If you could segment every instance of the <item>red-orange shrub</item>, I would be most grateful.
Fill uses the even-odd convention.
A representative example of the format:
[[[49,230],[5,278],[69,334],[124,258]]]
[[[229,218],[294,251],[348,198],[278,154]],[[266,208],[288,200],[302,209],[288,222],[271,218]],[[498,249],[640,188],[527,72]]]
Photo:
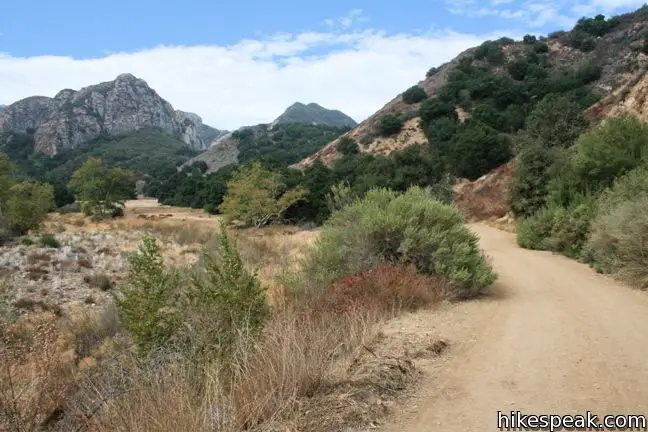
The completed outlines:
[[[413,310],[426,305],[437,302],[444,296],[445,284],[443,279],[418,274],[414,265],[402,266],[385,265],[358,274],[346,276],[331,284],[315,302],[314,309],[344,313],[360,310],[378,310],[382,311],[399,310]]]

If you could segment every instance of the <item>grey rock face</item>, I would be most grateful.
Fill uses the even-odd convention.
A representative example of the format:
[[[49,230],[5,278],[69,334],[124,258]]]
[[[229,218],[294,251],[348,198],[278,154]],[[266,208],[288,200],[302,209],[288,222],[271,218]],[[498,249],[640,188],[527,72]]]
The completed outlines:
[[[35,150],[52,156],[62,149],[74,148],[83,143],[97,138],[103,135],[113,136],[132,132],[142,128],[155,127],[180,138],[190,147],[197,150],[206,148],[207,144],[199,137],[198,128],[203,124],[199,116],[174,110],[171,104],[162,98],[143,80],[137,78],[130,74],[121,74],[113,81],[90,86],[77,91],[66,89],[58,93],[54,98],[40,97],[33,97],[21,100],[5,108],[0,114],[0,129],[20,133],[34,133]]]
[[[203,123],[202,118],[196,114],[182,111],[176,109],[176,117],[179,122],[188,126],[192,123],[195,125],[195,136],[202,141],[203,146],[201,149],[209,148],[217,139],[229,133],[229,131],[216,129]]]
[[[239,152],[238,147],[239,141],[232,136],[233,132],[230,132],[214,140],[208,150],[191,159],[184,164],[184,166],[192,164],[199,161],[204,161],[208,167],[208,173],[214,172],[230,164],[238,164],[238,156]]]

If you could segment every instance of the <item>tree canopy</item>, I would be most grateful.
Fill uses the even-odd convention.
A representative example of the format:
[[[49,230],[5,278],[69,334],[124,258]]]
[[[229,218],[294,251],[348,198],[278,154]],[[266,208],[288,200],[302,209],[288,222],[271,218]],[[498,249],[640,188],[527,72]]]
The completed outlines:
[[[68,186],[75,194],[77,200],[81,202],[82,208],[86,214],[101,218],[117,214],[127,199],[135,197],[135,186],[134,175],[131,171],[120,168],[105,169],[101,160],[96,158],[89,158],[72,176]]]

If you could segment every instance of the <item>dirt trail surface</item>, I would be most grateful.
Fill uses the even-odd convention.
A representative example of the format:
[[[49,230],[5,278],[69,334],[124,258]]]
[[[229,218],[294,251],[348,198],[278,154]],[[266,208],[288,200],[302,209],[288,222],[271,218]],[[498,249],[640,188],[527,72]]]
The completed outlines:
[[[550,253],[524,250],[516,247],[514,235],[482,225],[471,225],[481,237],[482,248],[491,256],[499,277],[488,298],[444,306],[438,310],[405,316],[389,324],[385,332],[405,338],[409,335],[431,333],[449,341],[448,355],[418,363],[426,372],[425,383],[404,406],[396,409],[396,417],[381,429],[392,432],[497,431],[497,412],[516,410],[526,413],[584,414],[588,409],[598,415],[629,413],[648,415],[648,295],[624,286],[597,274],[586,266]]]

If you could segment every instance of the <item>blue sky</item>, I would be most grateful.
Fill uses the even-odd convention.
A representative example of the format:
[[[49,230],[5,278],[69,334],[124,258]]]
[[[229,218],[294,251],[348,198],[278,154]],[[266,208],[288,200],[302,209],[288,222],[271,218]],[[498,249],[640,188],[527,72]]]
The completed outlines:
[[[294,101],[315,102],[344,111],[360,121],[404,89],[420,80],[428,68],[450,59],[460,52],[488,38],[503,36],[520,36],[527,32],[539,34],[570,27],[578,17],[598,13],[613,14],[635,9],[644,3],[636,0],[525,0],[445,0],[353,1],[330,0],[325,2],[186,0],[182,2],[142,0],[98,2],[85,0],[25,0],[2,4],[0,15],[0,105],[35,94],[53,96],[61,88],[77,88],[114,78],[118,73],[129,72],[144,79],[177,108],[196,112],[216,127],[233,128],[247,124],[270,121]]]

